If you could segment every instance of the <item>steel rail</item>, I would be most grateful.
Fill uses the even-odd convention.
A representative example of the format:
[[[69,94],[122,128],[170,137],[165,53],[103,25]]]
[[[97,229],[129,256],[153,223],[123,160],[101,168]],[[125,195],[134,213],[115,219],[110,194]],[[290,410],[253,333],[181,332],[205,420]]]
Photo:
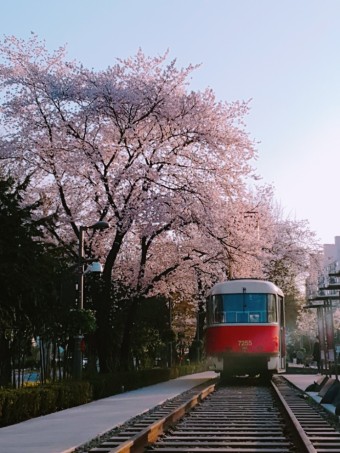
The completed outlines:
[[[278,388],[272,380],[271,385],[280,401],[283,407],[294,427],[296,432],[305,448],[308,453],[317,453],[317,451],[314,447],[310,439],[306,434],[298,420],[289,406],[281,393]]]
[[[151,451],[166,453],[195,452],[269,452],[288,452],[295,451],[311,453],[340,452],[340,433],[319,412],[322,408],[309,403],[305,393],[291,386],[282,376],[274,376],[270,389],[268,385],[231,385],[216,388],[217,382],[202,385],[193,392],[176,401],[172,401],[152,412],[144,415],[127,425],[114,436],[110,436],[96,447],[86,451],[90,453],[136,453]]]
[[[192,397],[189,400],[173,410],[170,414],[156,421],[130,438],[114,448],[107,448],[109,442],[105,442],[99,447],[88,450],[92,453],[96,452],[115,453],[136,453],[143,452],[147,445],[156,441],[160,435],[164,433],[171,425],[175,423],[194,407],[206,398],[211,393],[215,391],[216,383],[208,385],[202,390]]]
[[[283,376],[274,376],[275,384],[282,395],[284,400],[296,418],[302,429],[315,450],[310,449],[309,451],[316,451],[319,453],[340,453],[340,431],[339,418],[328,412],[322,405],[317,403],[310,397],[308,393],[303,391],[290,382]]]

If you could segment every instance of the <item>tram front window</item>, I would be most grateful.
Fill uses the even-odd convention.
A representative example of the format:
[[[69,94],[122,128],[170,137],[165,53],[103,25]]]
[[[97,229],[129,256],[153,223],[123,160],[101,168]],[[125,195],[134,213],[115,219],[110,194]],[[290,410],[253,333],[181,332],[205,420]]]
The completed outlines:
[[[213,323],[264,323],[277,322],[276,296],[272,294],[257,294],[244,293],[240,294],[234,294],[214,295],[211,300],[212,304],[211,316]]]

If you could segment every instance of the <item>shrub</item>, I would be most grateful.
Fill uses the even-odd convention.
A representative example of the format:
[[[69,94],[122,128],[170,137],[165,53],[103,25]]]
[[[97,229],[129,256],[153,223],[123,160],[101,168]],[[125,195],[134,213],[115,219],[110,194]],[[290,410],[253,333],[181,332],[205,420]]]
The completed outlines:
[[[186,365],[186,366],[162,369],[161,368],[151,369],[129,372],[125,372],[96,375],[82,381],[66,381],[59,383],[30,386],[17,389],[0,389],[0,427],[11,425],[28,419],[87,403],[94,400],[111,396],[122,392],[144,387],[176,378],[181,376],[203,371],[206,369],[203,365]]]
[[[92,400],[92,390],[89,382],[85,381],[80,382],[66,381],[65,382],[56,384],[50,384],[33,387],[26,387],[18,389],[4,389],[0,390],[0,426],[6,426],[39,416],[44,415],[68,408],[86,403]]]

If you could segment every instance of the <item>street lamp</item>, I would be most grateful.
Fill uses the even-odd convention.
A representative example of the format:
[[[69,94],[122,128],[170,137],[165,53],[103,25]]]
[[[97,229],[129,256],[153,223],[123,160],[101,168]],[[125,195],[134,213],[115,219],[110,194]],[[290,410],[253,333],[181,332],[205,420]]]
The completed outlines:
[[[78,309],[82,311],[84,304],[84,265],[85,261],[84,240],[84,232],[89,229],[96,230],[103,230],[109,228],[109,224],[104,221],[99,221],[94,224],[90,226],[79,226],[79,250],[78,254],[79,266],[78,293]],[[73,362],[74,370],[73,375],[75,379],[81,379],[82,371],[82,359],[81,342],[83,337],[80,332],[77,336],[74,337],[74,357]],[[101,267],[97,267],[95,271],[100,271]]]

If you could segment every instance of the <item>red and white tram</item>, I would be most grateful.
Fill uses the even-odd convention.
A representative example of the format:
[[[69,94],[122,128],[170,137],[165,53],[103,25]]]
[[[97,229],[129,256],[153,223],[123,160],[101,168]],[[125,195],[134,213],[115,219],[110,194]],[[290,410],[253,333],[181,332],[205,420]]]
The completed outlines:
[[[259,374],[263,375],[284,372],[286,359],[284,297],[283,292],[274,284],[268,281],[253,279],[235,279],[213,285],[207,300],[207,320],[205,334],[205,351],[209,366],[227,376],[238,375],[245,375],[254,376]]]

